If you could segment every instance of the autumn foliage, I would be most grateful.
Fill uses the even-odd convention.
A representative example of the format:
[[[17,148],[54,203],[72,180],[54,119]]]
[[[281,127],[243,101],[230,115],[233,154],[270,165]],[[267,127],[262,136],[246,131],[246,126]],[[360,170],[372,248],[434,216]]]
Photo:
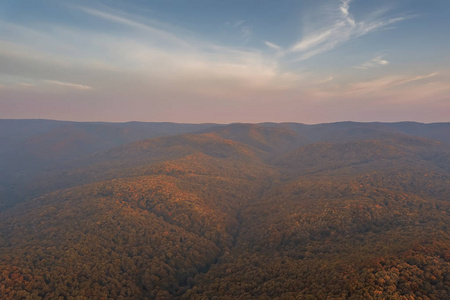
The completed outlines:
[[[450,152],[447,144],[390,131],[345,131],[339,140],[321,130],[322,140],[313,142],[310,128],[302,133],[293,125],[281,127],[235,125],[200,133],[157,138],[124,145],[62,163],[34,177],[23,185],[23,195],[29,195],[28,200],[0,213],[0,299],[450,299]]]

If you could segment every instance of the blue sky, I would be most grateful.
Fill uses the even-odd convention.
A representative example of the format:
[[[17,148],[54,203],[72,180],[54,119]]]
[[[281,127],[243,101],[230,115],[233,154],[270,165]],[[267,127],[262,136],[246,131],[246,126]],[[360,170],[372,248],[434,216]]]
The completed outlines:
[[[217,122],[221,123],[240,122],[288,121],[310,123],[341,121],[411,121],[429,122],[450,121],[450,1],[401,0],[265,1],[215,1],[209,0],[187,1],[58,1],[54,0],[28,1],[2,0],[0,6],[0,118],[42,118],[85,121],[130,121]]]

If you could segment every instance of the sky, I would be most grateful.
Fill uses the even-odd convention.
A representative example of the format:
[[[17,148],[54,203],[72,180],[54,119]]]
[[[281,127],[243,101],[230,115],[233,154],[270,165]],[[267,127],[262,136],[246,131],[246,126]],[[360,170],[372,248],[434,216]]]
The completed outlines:
[[[43,119],[120,122],[131,121],[200,123],[263,122],[297,122],[311,124],[342,121],[384,121],[450,122],[450,0],[234,0],[107,0],[99,1],[29,0],[0,0],[0,119]]]

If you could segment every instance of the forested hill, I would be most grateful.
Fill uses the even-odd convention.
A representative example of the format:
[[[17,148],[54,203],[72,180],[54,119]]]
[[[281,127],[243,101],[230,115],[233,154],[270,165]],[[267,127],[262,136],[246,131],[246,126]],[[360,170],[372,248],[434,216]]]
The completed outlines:
[[[290,123],[236,124],[112,123],[85,123],[38,120],[0,120],[0,298],[5,299],[450,299],[450,123],[423,124],[410,122],[394,123],[363,123],[347,122],[313,125]]]
[[[23,186],[34,177],[38,176],[50,169],[59,169],[66,162],[115,147],[144,139],[188,133],[206,129],[218,125],[212,124],[145,123],[141,122],[114,123],[98,122],[78,122],[43,120],[0,120],[0,139],[1,143],[0,152],[0,208],[14,204],[14,199],[23,200],[26,196],[23,192]]]

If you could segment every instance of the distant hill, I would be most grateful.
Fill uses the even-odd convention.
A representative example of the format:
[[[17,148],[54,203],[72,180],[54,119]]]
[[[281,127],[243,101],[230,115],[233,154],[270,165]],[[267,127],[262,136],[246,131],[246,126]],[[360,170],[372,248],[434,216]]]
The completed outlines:
[[[211,124],[190,124],[129,122],[125,123],[79,122],[44,120],[0,120],[0,140],[3,144],[0,148],[0,210],[5,198],[18,197],[17,189],[21,195],[22,186],[34,176],[41,174],[52,168],[60,168],[60,164],[117,146],[149,138],[194,132],[219,125]],[[12,200],[6,200],[9,204]]]
[[[442,157],[450,157],[449,147],[439,142],[398,134],[396,138],[390,138],[372,139],[330,143],[323,142],[310,144],[299,148],[275,159],[274,163],[291,171],[305,174],[347,166],[368,164],[373,162],[375,167],[381,168],[388,167],[400,162],[410,166],[419,164],[423,164],[429,167],[433,166],[450,171],[450,164]]]
[[[207,131],[222,138],[239,142],[272,154],[279,154],[298,147],[312,142],[301,133],[296,132],[283,126],[279,126],[267,127],[256,124],[230,124],[230,125],[212,128]]]
[[[361,139],[375,139],[380,138],[395,137],[399,134],[404,134],[417,137],[421,137],[443,142],[449,144],[450,142],[450,123],[437,123],[427,124],[412,122],[384,123],[377,123],[340,122],[336,123],[332,123],[312,125],[307,125],[295,123],[283,123],[279,124],[305,136],[315,142],[328,142],[345,141]]]
[[[37,120],[0,120],[0,137],[5,143],[0,152],[0,294],[2,299],[450,299],[450,123],[429,124],[411,123],[363,123],[347,122],[312,125],[292,123],[233,124],[113,123],[84,123]]]
[[[225,162],[232,161],[244,165],[250,162],[257,163],[263,163],[259,157],[263,152],[259,150],[231,140],[227,140],[210,134],[185,134],[144,140],[116,147],[59,165],[58,168],[53,168],[28,184],[34,195],[48,191],[52,191],[60,188],[69,187],[92,182],[128,176],[132,174],[140,174],[136,170],[146,166],[188,157],[199,157],[218,158]]]
[[[147,123],[139,122],[117,123],[85,122],[77,122],[42,120],[0,120],[0,139],[2,143],[1,153],[2,164],[12,167],[17,163],[25,169],[35,165],[40,167],[65,160],[72,159],[124,144],[148,138],[194,132],[213,126],[213,124],[187,124],[165,123]]]

